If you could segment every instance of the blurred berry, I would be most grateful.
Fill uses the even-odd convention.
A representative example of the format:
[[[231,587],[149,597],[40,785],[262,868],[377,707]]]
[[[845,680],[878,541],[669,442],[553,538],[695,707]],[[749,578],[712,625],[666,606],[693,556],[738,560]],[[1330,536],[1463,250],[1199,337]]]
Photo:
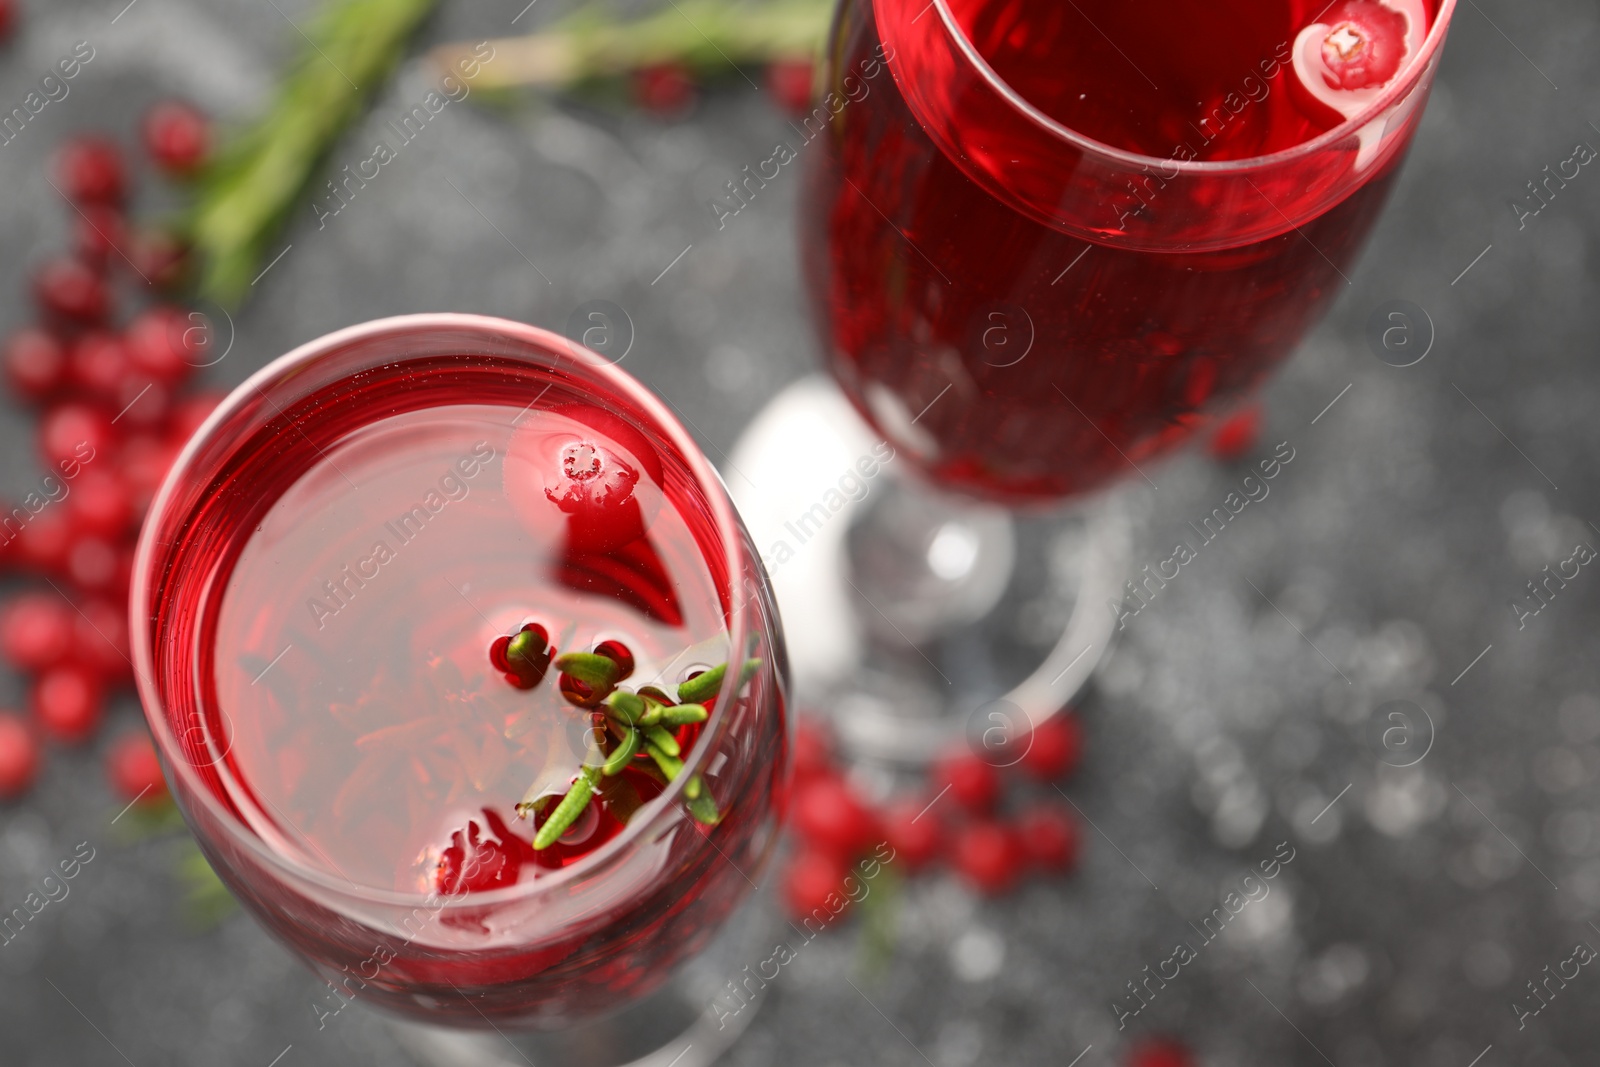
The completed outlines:
[[[808,60],[779,60],[769,65],[767,71],[767,86],[780,107],[796,115],[804,114],[811,109],[814,69],[812,62]]]
[[[65,143],[56,156],[56,181],[62,192],[76,204],[85,205],[92,203],[120,204],[126,196],[126,170],[121,149],[109,139],[95,136],[80,136]]]
[[[1020,765],[1025,771],[1041,781],[1052,782],[1060,779],[1076,769],[1081,759],[1083,744],[1081,721],[1068,709],[1063,709],[1034,729]]]
[[[811,848],[831,854],[847,862],[855,859],[876,844],[877,831],[874,818],[843,779],[833,774],[814,778],[800,784],[795,791],[792,818],[796,832]]]
[[[1025,856],[1013,833],[1006,827],[990,821],[977,821],[962,826],[956,832],[952,849],[952,865],[971,885],[986,895],[1000,895],[1013,888],[1021,875]]]
[[[1076,865],[1081,845],[1081,836],[1077,822],[1068,811],[1053,804],[1041,804],[1030,808],[1017,818],[1015,825],[1016,838],[1030,864],[1038,870],[1055,873],[1068,871]]]
[[[145,149],[160,169],[172,175],[190,175],[205,161],[210,145],[210,127],[207,118],[193,106],[180,101],[164,101],[153,105],[145,115],[140,129]]]
[[[828,853],[803,848],[791,858],[783,873],[782,886],[782,897],[790,912],[797,919],[807,918],[820,909],[824,916],[831,917],[832,913],[828,906],[830,896],[837,897],[833,902],[847,901],[845,881],[851,875],[848,865],[837,857]]]
[[[0,655],[15,669],[26,672],[43,670],[61,663],[73,651],[74,629],[72,608],[57,593],[21,593],[0,608]]]
[[[138,801],[143,805],[153,805],[167,799],[168,793],[159,758],[147,733],[141,730],[120,737],[112,745],[106,756],[105,767],[108,780],[119,797],[128,802]]]
[[[22,717],[10,712],[0,712],[0,799],[13,798],[25,792],[32,784],[37,774],[40,758],[38,742],[32,728]]]
[[[67,361],[66,348],[58,338],[43,330],[29,327],[19,330],[7,340],[3,358],[6,380],[11,389],[21,398],[35,402],[48,398],[62,386],[66,375]]]
[[[1130,1052],[1127,1062],[1127,1067],[1197,1067],[1197,1061],[1185,1046],[1174,1040],[1163,1038],[1141,1040]]]
[[[895,853],[895,864],[903,864],[908,871],[914,871],[925,866],[940,855],[944,839],[944,825],[937,811],[938,805],[929,803],[930,798],[917,797],[899,800],[892,803],[882,812],[881,819],[883,836]]]
[[[654,114],[665,117],[679,117],[692,107],[697,95],[695,83],[689,69],[681,64],[666,63],[641,68],[634,73],[632,80],[632,95],[637,105]]]
[[[932,781],[937,790],[949,786],[949,798],[970,811],[983,815],[992,810],[1000,795],[1001,783],[997,770],[962,746],[948,753],[934,764],[931,773]]]
[[[111,295],[104,278],[88,264],[74,257],[59,257],[42,264],[34,275],[33,288],[35,300],[43,311],[56,318],[76,323],[99,323],[107,318],[111,305]]]
[[[32,706],[37,722],[46,733],[63,742],[74,744],[88,740],[99,726],[104,711],[104,694],[99,680],[93,672],[78,664],[68,663],[51,668],[38,677],[33,687]]]

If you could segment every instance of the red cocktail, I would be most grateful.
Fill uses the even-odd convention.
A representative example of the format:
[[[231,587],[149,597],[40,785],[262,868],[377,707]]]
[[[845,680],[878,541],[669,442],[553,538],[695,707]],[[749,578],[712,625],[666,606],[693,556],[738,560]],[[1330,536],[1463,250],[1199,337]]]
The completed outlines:
[[[1291,350],[1340,290],[1395,177],[1426,96],[1454,0],[1175,0],[1156,9],[1109,0],[844,0],[834,27],[824,133],[812,145],[803,234],[808,277],[834,375],[874,426],[943,486],[1009,504],[1054,500],[1102,484],[1183,440],[1254,385]]]
[[[771,844],[786,753],[780,643],[765,580],[719,482],[684,431],[641,386],[590,352],[532,327],[466,316],[424,316],[373,323],[326,337],[272,364],[234,393],[191,443],[159,496],[142,538],[133,603],[141,692],[183,810],[215,869],[255,915],[331,982],[321,1012],[366,999],[435,1023],[553,1028],[614,1010],[644,996],[707,942],[747,891]]]

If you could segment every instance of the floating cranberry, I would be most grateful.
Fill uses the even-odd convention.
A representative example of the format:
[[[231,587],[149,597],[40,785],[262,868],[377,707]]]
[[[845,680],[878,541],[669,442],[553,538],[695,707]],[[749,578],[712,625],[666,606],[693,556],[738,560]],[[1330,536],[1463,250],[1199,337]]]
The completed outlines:
[[[1000,796],[1001,780],[995,768],[967,750],[963,748],[947,754],[935,763],[931,775],[935,785],[941,788],[948,786],[950,797],[963,807],[980,815],[991,810]]]
[[[16,332],[8,339],[3,357],[6,379],[12,390],[24,399],[36,402],[47,398],[60,389],[66,376],[67,360],[66,348],[58,338],[48,332],[35,328],[25,328]]]
[[[84,666],[68,663],[51,668],[39,676],[33,688],[32,705],[36,719],[45,732],[63,742],[74,744],[83,742],[93,735],[101,720],[104,708],[104,695],[99,678]]]
[[[1197,1067],[1197,1061],[1186,1046],[1170,1038],[1154,1038],[1140,1041],[1132,1049],[1127,1060],[1127,1067]]]
[[[49,668],[65,660],[72,650],[74,633],[72,608],[55,593],[24,593],[0,608],[0,655],[16,669],[29,672]]]
[[[850,877],[850,870],[847,864],[836,856],[825,852],[806,849],[799,852],[790,860],[783,873],[781,890],[784,902],[796,920],[808,918],[819,912],[818,921],[826,922],[848,905],[846,880]]]
[[[990,821],[977,821],[962,826],[956,833],[952,849],[952,861],[955,868],[969,883],[986,895],[1000,895],[1010,890],[1016,883],[1022,871],[1025,856],[1013,833],[1006,827]]]
[[[469,820],[465,831],[457,830],[452,835],[450,845],[444,849],[434,874],[436,887],[441,894],[448,895],[477,892],[513,885],[517,882],[522,864],[533,859],[535,854],[530,843],[513,834],[500,816],[486,807],[482,812],[483,824],[476,818]]]
[[[103,268],[113,255],[119,255],[127,242],[127,225],[123,214],[118,208],[108,204],[90,203],[80,208],[74,226],[74,247],[78,257],[97,268]]]
[[[141,127],[142,139],[146,150],[158,167],[170,174],[190,175],[205,161],[210,145],[210,128],[207,118],[194,107],[181,101],[164,101],[156,104],[145,114]]]
[[[1253,449],[1259,439],[1262,419],[1262,411],[1260,405],[1251,405],[1232,415],[1219,426],[1210,438],[1208,449],[1212,456],[1221,462],[1235,462]]]
[[[127,802],[138,801],[143,807],[162,803],[169,795],[158,756],[148,734],[142,731],[122,736],[113,743],[106,756],[105,767],[108,780],[116,793]]]
[[[558,690],[569,703],[582,708],[591,708],[597,706],[604,698],[605,694],[598,692],[586,683],[564,672],[560,672],[558,679]]]
[[[842,778],[830,775],[815,778],[800,785],[795,792],[792,819],[797,833],[814,849],[830,853],[846,861],[853,860],[872,847],[878,834],[874,817]]]
[[[905,799],[891,803],[881,815],[882,832],[886,841],[895,852],[895,864],[903,864],[908,871],[918,870],[937,858],[942,850],[945,834],[943,822],[937,811],[938,805],[930,797]]]
[[[641,68],[634,73],[631,84],[634,101],[644,109],[662,117],[678,117],[690,109],[696,98],[696,86],[691,71],[684,65],[677,63],[662,63]]]
[[[51,409],[42,419],[39,430],[39,452],[47,466],[64,471],[74,465],[80,466],[106,454],[110,447],[114,434],[110,415],[86,405],[67,403]]]
[[[599,643],[594,650],[596,654],[610,659],[618,665],[619,671],[616,680],[620,682],[632,675],[635,668],[635,659],[629,648],[620,641],[612,640],[606,640]]]
[[[126,193],[126,171],[121,149],[109,139],[95,136],[82,136],[69,141],[61,148],[56,157],[57,180],[62,192],[77,204],[99,203],[120,204]]]
[[[40,761],[39,746],[33,730],[23,718],[13,713],[3,711],[0,715],[0,799],[13,798],[25,792],[31,785],[36,777]]]
[[[159,306],[147,310],[135,318],[125,331],[125,341],[131,365],[139,371],[161,382],[174,383],[188,376],[197,368],[210,362],[205,353],[211,338],[210,327],[198,313],[188,313],[173,307]]]
[[[811,109],[814,78],[814,66],[810,60],[779,60],[769,65],[766,78],[768,89],[782,108],[796,115],[804,114]]]
[[[541,624],[529,622],[524,625],[516,635],[501,635],[490,646],[490,661],[495,668],[505,674],[507,681],[521,689],[533,689],[543,681],[554,653],[549,643],[547,630]],[[582,697],[586,700],[594,695],[585,687]]]
[[[98,399],[110,402],[117,398],[128,381],[131,368],[127,350],[118,335],[97,330],[83,334],[74,341],[69,351],[68,374],[70,383]]]
[[[1053,782],[1073,772],[1081,761],[1083,742],[1081,721],[1069,710],[1063,709],[1033,730],[1020,764],[1023,769],[1041,781]]]
[[[1345,90],[1377,88],[1387,84],[1398,73],[1407,52],[1407,17],[1381,0],[1345,0],[1317,18],[1330,27],[1323,38],[1320,50],[1330,88]]]
[[[1081,845],[1081,835],[1077,822],[1069,812],[1055,805],[1041,804],[1026,810],[1016,821],[1016,836],[1029,862],[1037,869],[1050,872],[1062,872],[1072,869],[1076,864]]]
[[[44,263],[36,273],[33,283],[35,299],[42,309],[50,315],[75,322],[96,323],[104,320],[110,312],[110,293],[103,277],[88,264],[74,257],[60,257]]]

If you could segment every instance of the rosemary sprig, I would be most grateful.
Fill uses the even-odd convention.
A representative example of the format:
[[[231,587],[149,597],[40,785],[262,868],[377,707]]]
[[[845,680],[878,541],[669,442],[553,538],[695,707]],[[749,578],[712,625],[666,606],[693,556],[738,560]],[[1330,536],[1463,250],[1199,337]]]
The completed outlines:
[[[538,851],[547,848],[569,829],[586,808],[599,781],[599,770],[585,765],[580,771],[576,781],[539,828],[533,840],[533,848]]]
[[[477,84],[483,88],[526,86],[566,88],[596,79],[616,76],[661,63],[681,63],[700,73],[726,73],[728,65],[813,57],[825,36],[834,4],[831,0],[771,0],[761,3],[741,3],[724,0],[678,0],[673,4],[636,20],[619,22],[598,5],[587,5],[533,35],[491,41],[497,58],[492,68],[486,68]],[[471,45],[452,44],[439,47],[431,55],[445,71],[470,52]]]
[[[602,769],[605,776],[611,777],[620,773],[639,751],[642,742],[640,731],[628,727],[617,746],[607,759]]]
[[[716,696],[720,689],[726,672],[727,664],[723,663],[709,669],[678,686],[678,699],[680,703],[702,703]],[[738,684],[742,687],[751,678],[761,665],[760,659],[752,658],[745,661]]]
[[[267,113],[232,139],[198,178],[195,203],[180,228],[201,263],[198,295],[226,306],[235,305],[249,288],[259,260],[336,138],[355,121],[396,64],[407,40],[438,0],[332,0],[304,30],[306,42]]]

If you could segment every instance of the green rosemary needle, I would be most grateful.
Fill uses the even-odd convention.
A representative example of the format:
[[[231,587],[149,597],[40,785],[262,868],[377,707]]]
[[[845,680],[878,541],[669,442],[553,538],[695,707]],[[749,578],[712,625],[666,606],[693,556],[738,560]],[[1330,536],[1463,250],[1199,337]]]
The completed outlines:
[[[599,778],[599,769],[586,766],[581,769],[577,778],[566,794],[538,830],[533,841],[534,850],[542,850],[547,848],[566,832],[583,812],[590,801]]]
[[[602,769],[605,776],[614,776],[620,773],[638,752],[641,744],[641,736],[639,730],[627,728],[617,747],[607,759]]]

